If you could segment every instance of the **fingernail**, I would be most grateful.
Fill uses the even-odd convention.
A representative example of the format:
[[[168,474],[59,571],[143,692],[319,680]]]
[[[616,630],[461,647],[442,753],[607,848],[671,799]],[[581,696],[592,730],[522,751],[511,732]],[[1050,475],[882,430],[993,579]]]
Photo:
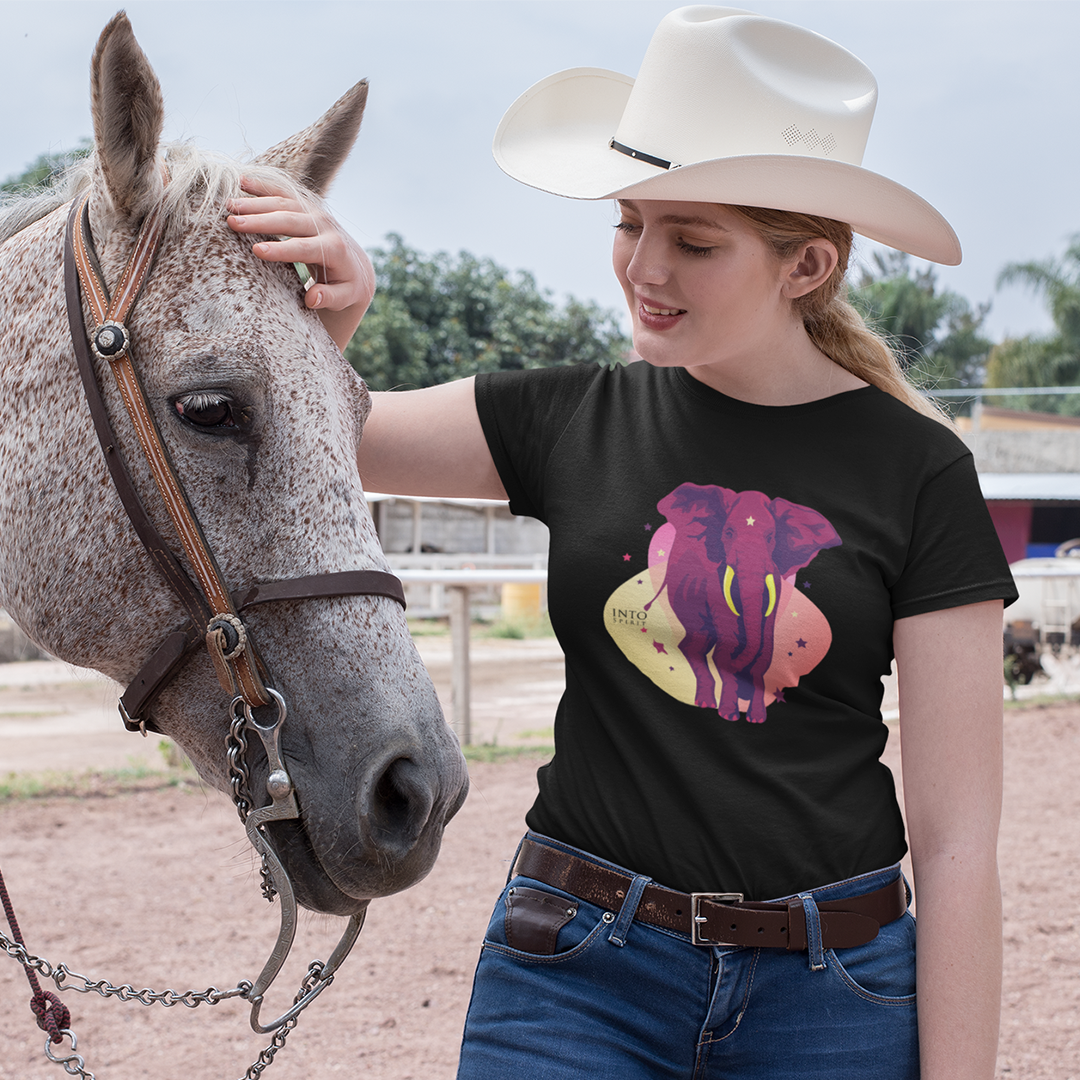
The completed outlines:
[[[315,302],[314,306],[321,306],[323,299],[323,295],[321,291],[317,291],[315,295]]]

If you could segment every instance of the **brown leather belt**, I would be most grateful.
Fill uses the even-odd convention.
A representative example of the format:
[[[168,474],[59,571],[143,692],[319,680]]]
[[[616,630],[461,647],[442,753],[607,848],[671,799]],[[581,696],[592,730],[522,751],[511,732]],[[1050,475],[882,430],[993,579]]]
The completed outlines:
[[[634,918],[651,925],[687,934],[695,944],[779,948],[799,952],[808,948],[805,912],[800,898],[776,902],[743,902],[740,894],[716,893],[682,893],[651,883],[645,886]],[[618,912],[634,878],[528,838],[524,839],[513,873],[543,882],[593,904]],[[864,944],[877,936],[880,927],[900,917],[908,907],[908,894],[902,875],[895,882],[860,896],[816,902],[820,919],[823,948],[847,948]]]

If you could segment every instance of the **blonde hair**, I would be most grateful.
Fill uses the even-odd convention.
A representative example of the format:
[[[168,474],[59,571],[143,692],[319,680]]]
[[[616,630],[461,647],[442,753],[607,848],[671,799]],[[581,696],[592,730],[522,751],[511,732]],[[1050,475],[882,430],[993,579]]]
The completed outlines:
[[[746,220],[763,239],[778,259],[787,261],[808,241],[820,238],[828,239],[837,249],[839,260],[830,277],[813,291],[794,300],[793,305],[814,345],[836,363],[858,377],[895,397],[920,413],[953,427],[952,421],[933,401],[920,393],[906,376],[896,354],[886,338],[867,325],[860,313],[848,302],[845,278],[853,242],[853,232],[849,225],[832,219],[788,211],[744,206],[729,206],[731,210]]]

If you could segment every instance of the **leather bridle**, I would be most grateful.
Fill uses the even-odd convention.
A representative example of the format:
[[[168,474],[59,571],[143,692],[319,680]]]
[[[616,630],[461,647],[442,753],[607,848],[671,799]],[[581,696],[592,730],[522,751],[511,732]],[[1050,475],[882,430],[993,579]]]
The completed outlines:
[[[170,632],[127,687],[120,699],[120,712],[128,730],[157,730],[149,716],[154,702],[192,651],[205,642],[224,690],[233,697],[239,695],[250,708],[272,704],[266,685],[267,670],[239,613],[255,605],[275,601],[350,595],[385,596],[405,606],[404,589],[396,576],[379,570],[356,570],[246,585],[233,591],[227,587],[171,463],[131,359],[132,337],[125,324],[151,267],[165,225],[160,205],[147,216],[112,300],[98,268],[89,231],[89,196],[71,205],[65,237],[65,286],[68,318],[77,362],[94,425],[114,486],[141,542],[187,613],[188,623]],[[193,581],[150,518],[132,482],[107,412],[90,350],[109,364],[156,484],[198,583]],[[96,326],[86,329],[79,290],[88,298]]]
[[[269,805],[254,809],[233,779],[234,795],[251,842],[261,854],[281,900],[281,929],[273,953],[246,996],[252,1004],[251,1026],[258,1032],[275,1030],[297,1015],[330,981],[361,930],[363,913],[351,917],[339,944],[314,981],[287,1012],[268,1025],[257,1019],[265,991],[284,963],[295,933],[296,905],[292,885],[265,832],[267,822],[299,818],[299,807],[279,744],[287,709],[283,698],[269,683],[269,673],[240,614],[260,603],[350,595],[383,596],[405,605],[403,586],[396,576],[380,570],[356,570],[249,584],[233,590],[225,582],[171,462],[132,361],[132,338],[126,322],[150,271],[165,226],[160,204],[146,216],[120,281],[111,297],[100,271],[90,233],[88,195],[72,204],[65,233],[64,270],[67,313],[75,354],[94,426],[114,485],[132,525],[159,572],[173,590],[188,618],[185,624],[169,632],[122,694],[119,709],[128,730],[158,730],[150,715],[155,701],[193,651],[205,643],[223,689],[232,697],[229,761],[246,780],[244,729],[258,733],[267,755]],[[195,580],[190,576],[150,518],[132,482],[104,402],[91,351],[111,369],[124,405]],[[95,325],[87,329],[80,294],[88,300]],[[270,705],[275,719],[266,722],[256,710]]]

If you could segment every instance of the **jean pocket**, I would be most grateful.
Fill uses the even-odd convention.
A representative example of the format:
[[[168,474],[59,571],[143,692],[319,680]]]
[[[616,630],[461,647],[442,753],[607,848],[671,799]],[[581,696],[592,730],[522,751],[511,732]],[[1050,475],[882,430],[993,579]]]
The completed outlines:
[[[581,954],[614,919],[613,915],[596,906],[579,900],[571,895],[530,879],[515,878],[501,895],[490,920],[483,947],[525,961],[548,963],[559,962]]]
[[[852,991],[865,999],[893,1005],[915,1004],[915,921],[909,912],[897,919],[883,926],[876,937],[863,945],[827,952],[828,964]]]

